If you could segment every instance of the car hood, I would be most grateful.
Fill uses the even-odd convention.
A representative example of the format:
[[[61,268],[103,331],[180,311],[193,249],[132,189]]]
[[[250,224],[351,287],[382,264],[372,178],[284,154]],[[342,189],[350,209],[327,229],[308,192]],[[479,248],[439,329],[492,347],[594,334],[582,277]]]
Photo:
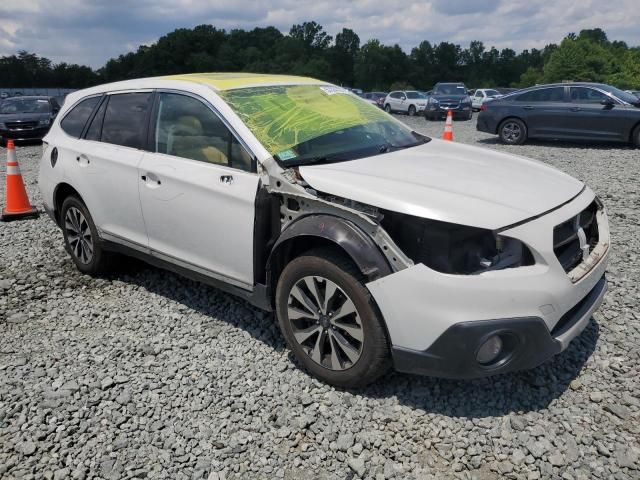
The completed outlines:
[[[435,139],[421,146],[341,163],[300,167],[300,174],[311,187],[318,191],[346,198],[388,210],[425,218],[490,229],[505,227],[548,211],[575,197],[585,187],[580,181],[540,162],[487,149],[442,141]]]
[[[38,121],[46,118],[50,118],[50,113],[15,113],[13,114],[0,114],[0,122],[13,122],[24,121],[22,122],[31,121]]]

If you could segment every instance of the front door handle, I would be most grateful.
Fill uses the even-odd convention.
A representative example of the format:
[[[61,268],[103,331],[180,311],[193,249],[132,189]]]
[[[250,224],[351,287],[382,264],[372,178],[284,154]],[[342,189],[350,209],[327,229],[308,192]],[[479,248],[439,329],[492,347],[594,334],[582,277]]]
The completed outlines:
[[[221,175],[220,177],[220,181],[221,183],[229,185],[233,183],[233,176],[231,175]]]
[[[523,109],[528,110],[532,110],[535,108],[532,106],[524,106]]]
[[[583,110],[579,107],[573,107],[569,109],[571,110],[569,111],[575,112]]]

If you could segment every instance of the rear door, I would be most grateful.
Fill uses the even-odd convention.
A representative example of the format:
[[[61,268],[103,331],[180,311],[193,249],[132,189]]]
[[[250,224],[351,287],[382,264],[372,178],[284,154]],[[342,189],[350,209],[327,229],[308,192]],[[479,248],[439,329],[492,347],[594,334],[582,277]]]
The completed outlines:
[[[583,86],[570,86],[570,93],[571,104],[569,114],[566,120],[568,133],[575,138],[608,141],[628,141],[627,111],[625,106],[597,89]],[[602,105],[604,100],[613,100],[613,105]]]
[[[138,165],[142,157],[142,148],[146,141],[147,129],[153,94],[150,90],[108,94],[103,97],[100,106],[93,113],[82,139],[77,141],[78,148],[70,167],[65,173],[76,178],[70,184],[81,185],[81,193],[103,238],[120,242],[139,249],[147,249],[147,238],[138,195]]]
[[[557,138],[566,138],[567,136],[565,121],[569,112],[570,105],[566,100],[564,86],[541,88],[522,93],[514,98],[513,103],[516,115],[522,118],[527,125],[529,137]]]
[[[143,156],[139,169],[140,200],[149,238],[149,245],[154,256],[241,287],[250,288],[253,284],[253,235],[256,197],[259,181],[254,158],[213,107],[201,98],[177,92],[158,92],[150,137],[150,152]]]

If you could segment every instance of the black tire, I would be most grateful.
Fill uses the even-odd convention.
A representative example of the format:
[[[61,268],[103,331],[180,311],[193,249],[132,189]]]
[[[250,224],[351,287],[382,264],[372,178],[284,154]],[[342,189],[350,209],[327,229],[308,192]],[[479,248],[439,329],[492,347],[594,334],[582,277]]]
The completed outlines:
[[[384,108],[384,110],[388,113],[392,113],[392,112],[391,108],[389,104],[386,104]]]
[[[425,112],[424,116],[426,121],[433,121],[433,117],[426,112]]]
[[[276,311],[280,327],[289,347],[299,362],[318,379],[338,387],[349,388],[357,388],[367,385],[388,371],[391,365],[389,346],[382,318],[372,297],[363,284],[363,277],[351,260],[337,252],[323,249],[309,252],[291,261],[284,269],[278,281],[276,292]],[[332,369],[333,361],[332,353],[338,349],[334,345],[335,327],[329,325],[329,318],[324,314],[324,320],[314,320],[307,316],[289,321],[290,300],[294,288],[309,277],[318,278],[332,282],[340,288],[328,300],[333,300],[345,294],[355,307],[354,315],[360,320],[362,343],[348,335],[342,336],[352,340],[352,345],[359,343],[360,353],[355,363],[345,362],[347,366],[343,369]],[[307,330],[314,328],[318,332],[299,344],[294,335],[294,322],[306,322]],[[311,355],[321,342],[322,337],[324,347],[319,348],[321,363],[314,361]],[[316,348],[301,345],[310,341]],[[345,308],[343,304],[337,308],[338,313]],[[346,333],[338,327],[339,333]],[[313,283],[317,287],[323,283]],[[320,322],[327,323],[324,328]]]
[[[416,112],[416,107],[414,105],[410,105],[408,109],[408,115],[411,116],[415,116]]]
[[[473,116],[473,112],[469,112],[468,116],[467,116],[466,120],[472,120]]]
[[[640,148],[640,125],[637,125],[633,131],[632,136],[632,143],[635,147]]]
[[[85,204],[77,197],[72,195],[67,197],[62,204],[60,216],[60,221],[63,233],[65,248],[71,257],[79,271],[86,274],[94,275],[107,272],[111,258],[111,254],[103,249],[93,220]],[[74,235],[74,229],[79,227],[80,235]],[[83,241],[79,240],[74,241],[74,237],[82,237]],[[88,240],[84,230],[91,236]],[[91,249],[86,247],[89,242]],[[86,254],[90,250],[90,255]],[[79,211],[80,216],[76,215]]]
[[[522,145],[527,139],[527,128],[524,122],[516,118],[507,118],[498,126],[498,134],[502,143],[509,145]]]

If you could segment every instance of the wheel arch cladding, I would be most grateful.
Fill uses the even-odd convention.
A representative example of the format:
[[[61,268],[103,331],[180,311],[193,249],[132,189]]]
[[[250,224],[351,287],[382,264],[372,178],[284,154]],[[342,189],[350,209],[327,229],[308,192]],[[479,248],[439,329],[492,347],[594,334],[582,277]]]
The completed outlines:
[[[380,278],[392,273],[391,267],[373,239],[357,226],[348,220],[333,215],[307,215],[293,222],[279,236],[272,249],[267,262],[267,267],[272,274],[275,283],[284,264],[278,265],[278,261],[284,258],[285,262],[293,258],[298,251],[290,255],[293,246],[303,244],[302,252],[318,246],[318,240],[325,244],[332,244],[344,251],[356,265],[363,275],[370,281]]]
[[[80,201],[84,203],[83,199],[79,192],[68,183],[62,182],[55,187],[53,196],[54,202],[54,212],[57,224],[60,224],[60,217],[62,205],[64,201],[68,196],[73,195],[77,196],[80,200]]]

